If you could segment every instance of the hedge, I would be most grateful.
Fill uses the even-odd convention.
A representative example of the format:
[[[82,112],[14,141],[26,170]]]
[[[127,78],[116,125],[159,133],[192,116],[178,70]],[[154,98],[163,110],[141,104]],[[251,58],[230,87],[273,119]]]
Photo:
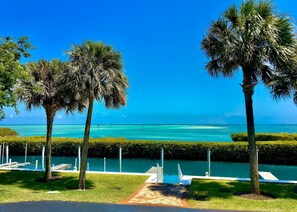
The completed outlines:
[[[281,133],[256,133],[255,138],[256,141],[297,141],[297,134]],[[234,133],[230,135],[232,136],[231,137],[234,142],[243,141],[248,141],[247,133]]]
[[[9,128],[6,128],[0,127],[0,137],[15,136],[19,135],[18,134],[16,131]]]
[[[89,157],[96,157],[101,158],[105,157],[110,158],[117,158],[119,146],[122,147],[123,158],[143,158],[160,159],[160,148],[164,147],[164,155],[165,159],[205,160],[207,156],[207,148],[211,148],[211,157],[212,161],[243,162],[248,162],[248,149],[247,142],[196,142],[156,141],[134,140],[127,140],[124,138],[98,138],[90,140],[89,153]],[[258,143],[259,153],[259,163],[268,164],[278,164],[297,165],[297,143],[294,141],[288,141],[274,142],[270,141],[268,142],[262,142]],[[25,143],[28,143],[28,155],[41,155],[42,145],[45,145],[45,137],[7,137],[5,138],[0,138],[0,143],[9,143],[10,155],[24,155]],[[53,138],[52,151],[52,155],[57,156],[77,156],[77,147],[82,144],[82,139],[68,138]]]

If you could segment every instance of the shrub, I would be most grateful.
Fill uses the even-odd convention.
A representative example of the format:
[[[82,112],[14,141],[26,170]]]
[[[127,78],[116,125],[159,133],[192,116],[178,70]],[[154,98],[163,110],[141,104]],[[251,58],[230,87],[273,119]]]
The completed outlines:
[[[0,137],[15,136],[19,135],[18,134],[16,131],[9,128],[4,128],[0,127]]]
[[[255,138],[256,141],[297,141],[297,134],[281,133],[256,133]],[[234,133],[230,135],[232,136],[231,137],[234,142],[243,141],[248,141],[247,133]]]
[[[110,158],[118,158],[119,146],[122,146],[122,150],[123,158],[149,158],[156,159],[160,158],[160,148],[164,147],[164,155],[165,159],[205,160],[206,160],[207,156],[206,152],[209,147],[211,150],[211,161],[248,162],[248,146],[247,142],[187,142],[165,141],[127,140],[124,138],[98,138],[90,140],[89,153],[89,157],[96,157],[101,158],[105,157]],[[270,164],[286,164],[297,165],[297,142],[293,141],[282,141],[270,142],[258,142],[259,152],[259,163]],[[24,155],[25,145],[28,142],[28,155],[41,155],[42,145],[45,145],[45,137],[7,137],[3,138],[0,138],[0,143],[8,143],[10,147],[10,155]],[[82,144],[82,139],[72,138],[53,138],[52,145],[52,154],[55,156],[77,156],[77,147]]]

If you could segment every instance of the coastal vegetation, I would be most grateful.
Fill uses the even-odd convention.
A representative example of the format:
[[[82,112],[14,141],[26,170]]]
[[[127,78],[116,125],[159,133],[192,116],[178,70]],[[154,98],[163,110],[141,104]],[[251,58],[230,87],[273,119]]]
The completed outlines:
[[[272,4],[270,1],[262,1],[246,0],[238,7],[235,5],[228,8],[219,19],[211,23],[211,25],[201,44],[202,49],[204,50],[209,59],[205,67],[208,72],[211,76],[218,77],[221,75],[224,77],[233,77],[235,73],[241,70],[243,77],[243,81],[241,85],[245,101],[246,117],[248,140],[248,147],[250,167],[251,189],[251,193],[260,194],[258,170],[257,151],[255,136],[253,106],[253,99],[254,89],[258,82],[262,82],[269,87],[269,83],[274,79],[274,76],[292,76],[287,80],[296,82],[295,73],[296,54],[295,50],[296,46],[296,36],[294,31],[293,22],[285,15],[276,13]]]
[[[7,127],[0,127],[0,137],[15,136],[19,135],[18,134],[18,132]]]
[[[24,68],[20,62],[21,59],[30,57],[29,51],[34,48],[29,41],[27,37],[21,37],[16,40],[8,36],[6,37],[0,37],[0,122],[5,116],[4,112],[2,107],[14,107],[15,111],[18,112],[17,107],[17,96],[15,92],[14,88],[18,80],[26,78],[26,72]]]
[[[58,180],[45,182],[41,180],[43,173],[39,172],[0,171],[0,182],[1,190],[0,203],[31,201],[54,201],[52,200],[66,201],[108,203],[119,203],[128,198],[147,178],[147,176],[116,175],[105,174],[103,175],[89,173],[86,185],[88,189],[83,191],[77,190],[77,173],[55,173],[53,174],[62,179]],[[53,193],[46,193],[51,192]]]
[[[255,141],[297,141],[297,134],[281,133],[256,133],[255,136]],[[233,133],[232,135],[231,133],[231,138],[234,142],[243,141],[248,141],[248,138],[247,133]]]
[[[66,82],[72,88],[76,91],[81,98],[81,102],[87,102],[88,108],[82,147],[82,159],[80,167],[79,182],[78,189],[85,189],[85,183],[87,162],[89,143],[90,128],[92,119],[94,101],[103,102],[106,108],[114,108],[118,109],[122,106],[126,106],[126,90],[128,86],[128,81],[123,71],[123,66],[121,56],[121,54],[115,51],[112,47],[99,42],[88,41],[79,46],[75,46],[68,52],[71,64],[74,68],[70,70]],[[71,79],[72,75],[75,80]],[[67,82],[74,82],[70,84]]]
[[[258,199],[260,197],[249,194],[249,182],[226,181],[210,180],[193,179],[187,199],[187,203],[192,207],[202,209],[238,210],[251,211],[297,211],[296,199],[297,199],[296,185],[288,184],[261,183],[262,199]]]
[[[91,138],[90,140],[88,156],[92,157],[103,158],[118,158],[119,147],[122,146],[122,154],[123,158],[146,158],[159,159],[161,146],[164,148],[164,159],[171,159],[200,160],[206,160],[207,152],[207,148],[211,149],[211,161],[238,162],[249,162],[248,147],[248,142],[194,142],[160,141],[138,140],[127,140],[124,138]],[[264,141],[258,142],[259,154],[259,163],[270,164],[297,165],[296,155],[297,149],[297,141]],[[28,143],[28,155],[41,155],[42,145],[44,145],[45,137],[7,137],[5,138],[0,138],[0,143],[4,143],[9,144],[10,154],[13,155],[24,155],[25,149],[25,144]],[[81,146],[81,139],[77,138],[52,138],[52,154],[56,156],[77,156],[78,146]]]
[[[56,60],[50,61],[42,60],[38,60],[40,61],[28,63],[25,67],[29,75],[26,79],[21,81],[17,86],[16,90],[18,95],[18,99],[26,105],[26,109],[30,110],[34,107],[43,107],[46,113],[47,124],[46,141],[46,149],[45,147],[46,155],[45,180],[52,180],[51,167],[51,147],[52,133],[53,123],[56,112],[63,109],[68,112],[72,112],[76,110],[82,111],[84,108],[83,101],[82,103],[78,97],[77,99],[73,89],[65,85],[62,81],[66,70],[71,68],[67,63]]]

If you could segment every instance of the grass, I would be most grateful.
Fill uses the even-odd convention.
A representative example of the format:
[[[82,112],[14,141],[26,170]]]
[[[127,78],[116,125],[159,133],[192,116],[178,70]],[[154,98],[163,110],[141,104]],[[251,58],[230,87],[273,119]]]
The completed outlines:
[[[260,211],[297,211],[297,185],[283,184],[261,183],[261,192],[268,194],[273,197],[273,199],[265,200],[259,200],[247,199],[233,194],[240,192],[250,192],[250,183],[246,182],[226,181],[204,180],[194,179],[191,185],[187,202],[190,206],[195,208],[212,209],[232,209],[237,210]]]
[[[118,203],[129,197],[147,178],[147,176],[116,175],[101,175],[88,173],[86,184],[89,189],[85,190],[80,190],[76,189],[78,184],[78,173],[63,173],[55,174],[62,177],[62,179],[49,182],[40,182],[37,180],[43,177],[43,173],[35,172],[0,171],[0,203],[18,202],[25,201],[35,201],[52,200],[67,201],[107,203]],[[49,194],[45,192],[50,191],[59,191],[59,193]]]

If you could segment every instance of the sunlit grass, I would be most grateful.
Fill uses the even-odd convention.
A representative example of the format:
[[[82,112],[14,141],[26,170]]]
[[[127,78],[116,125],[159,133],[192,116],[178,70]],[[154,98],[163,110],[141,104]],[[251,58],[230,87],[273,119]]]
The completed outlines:
[[[59,173],[58,175],[62,177],[62,179],[49,182],[41,182],[37,179],[43,178],[43,173],[29,172],[23,172],[11,171],[13,172],[0,171],[0,203],[27,201],[57,200],[64,201],[94,202],[115,203],[121,202],[134,192],[147,178],[146,176],[116,175],[95,174],[87,173],[87,184],[88,189],[84,190],[77,190],[78,182],[78,173]],[[48,194],[47,191],[58,191],[59,193]]]
[[[191,207],[209,209],[227,209],[255,211],[297,211],[297,185],[282,184],[262,183],[261,186],[261,192],[271,195],[274,198],[267,200],[256,200],[243,198],[234,194],[241,192],[245,193],[250,191],[250,183],[246,182],[227,181],[207,180],[194,179],[191,185],[189,194],[187,202]]]

